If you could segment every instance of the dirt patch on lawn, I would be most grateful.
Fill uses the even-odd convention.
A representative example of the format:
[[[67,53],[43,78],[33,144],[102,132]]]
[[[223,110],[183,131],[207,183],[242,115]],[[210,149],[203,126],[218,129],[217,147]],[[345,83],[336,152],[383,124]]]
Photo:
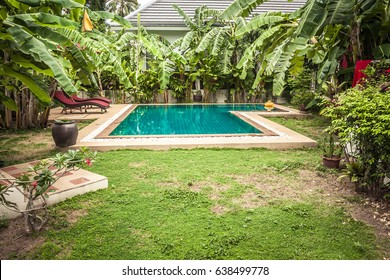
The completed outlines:
[[[143,161],[139,162],[132,162],[128,164],[128,167],[133,168],[141,168],[147,165],[147,163]]]
[[[222,205],[218,204],[216,205],[214,205],[211,209],[212,212],[217,215],[222,215],[229,211],[230,210],[226,207]]]
[[[294,200],[298,202],[308,199],[321,202],[331,206],[343,207],[355,220],[363,222],[372,227],[379,240],[383,240],[390,239],[390,208],[389,204],[376,202],[361,195],[355,192],[354,187],[350,182],[340,182],[335,174],[323,174],[308,170],[300,170],[298,176],[281,181],[279,176],[275,174],[258,174],[246,176],[231,176],[237,183],[250,187],[240,197],[233,199],[233,203],[245,209],[267,206],[277,200]],[[386,258],[390,258],[390,242],[380,242],[387,248],[384,248]]]
[[[27,234],[25,230],[24,219],[22,216],[9,221],[9,226],[0,230],[0,259],[11,259],[15,258],[19,259],[24,258],[28,258],[29,253],[38,247],[44,244],[45,240],[39,233]],[[78,210],[62,211],[56,215],[56,219],[50,219],[41,231],[47,230],[50,228],[63,227],[67,227],[77,223],[80,219],[88,214],[87,209],[76,209]],[[64,219],[67,223],[61,223]]]
[[[335,175],[328,174],[325,176],[309,170],[300,170],[296,176],[290,176],[281,181],[281,177],[277,174],[267,173],[269,174],[258,174],[247,176],[232,176],[232,179],[240,184],[248,187],[248,190],[237,199],[234,202],[242,205],[243,208],[255,208],[261,206],[265,206],[276,200],[282,200],[286,199],[298,201],[302,201],[308,198],[317,198],[330,203],[340,200],[340,195],[341,197],[352,195],[337,179]]]
[[[372,227],[376,234],[385,258],[390,258],[390,222],[389,205],[375,202],[369,199],[365,199],[354,191],[354,187],[349,184],[337,181],[337,176],[332,174],[324,174],[309,170],[302,170],[297,173],[279,175],[270,173],[241,176],[233,175],[229,177],[235,184],[221,184],[205,181],[188,184],[189,190],[196,192],[207,190],[209,197],[214,203],[210,210],[216,215],[223,215],[230,211],[229,205],[224,205],[223,201],[231,196],[232,187],[243,186],[245,191],[231,199],[233,204],[244,209],[252,208],[265,207],[278,200],[287,200],[304,201],[308,199],[325,203],[330,206],[343,207],[355,219],[363,222]],[[42,235],[26,235],[22,218],[11,220],[8,227],[0,230],[0,258],[4,260],[27,258],[34,249],[42,245],[46,241]],[[80,209],[61,212],[60,216],[71,225],[77,223],[81,217],[87,215],[87,210]],[[149,235],[142,231],[131,229],[131,234],[138,236],[142,242],[147,242]],[[179,181],[161,182],[161,187],[180,187]],[[54,227],[51,222],[46,227]]]
[[[88,214],[88,211],[85,209],[81,209],[72,211],[66,213],[66,217],[67,221],[71,224],[73,224],[77,223],[80,219]]]
[[[21,259],[37,247],[43,244],[45,240],[42,236],[38,235],[31,235],[27,234],[25,230],[24,221],[23,216],[9,221],[10,223],[8,227],[0,230],[0,260],[13,259]]]

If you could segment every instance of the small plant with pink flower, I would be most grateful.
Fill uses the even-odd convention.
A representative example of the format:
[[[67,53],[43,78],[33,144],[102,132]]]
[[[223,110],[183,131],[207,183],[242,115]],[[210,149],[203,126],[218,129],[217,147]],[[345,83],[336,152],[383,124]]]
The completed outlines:
[[[46,198],[48,197],[49,188],[64,175],[71,170],[77,170],[84,167],[92,165],[96,158],[96,152],[92,152],[85,148],[78,150],[70,150],[64,153],[58,153],[53,158],[42,160],[24,174],[16,178],[10,178],[0,177],[4,181],[11,182],[8,185],[0,183],[0,203],[8,209],[18,212],[23,214],[25,221],[26,231],[29,233],[39,231],[44,226],[48,219],[48,215]],[[7,196],[15,190],[23,194],[27,201],[26,208],[23,210],[15,203],[9,200]]]

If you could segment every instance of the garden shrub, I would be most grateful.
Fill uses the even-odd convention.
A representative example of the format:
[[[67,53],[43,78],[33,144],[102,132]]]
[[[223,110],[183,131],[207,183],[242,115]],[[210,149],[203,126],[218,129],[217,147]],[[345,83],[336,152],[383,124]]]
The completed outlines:
[[[390,192],[390,183],[386,182],[385,178],[390,178],[390,91],[383,91],[377,86],[367,85],[366,89],[359,86],[345,91],[339,94],[322,112],[322,114],[332,119],[330,130],[338,135],[343,145],[351,144],[353,148],[351,155],[353,160],[347,167],[349,171],[349,177],[354,180],[358,189],[367,193],[378,199],[389,196]],[[361,166],[359,169],[359,174],[352,174],[354,170],[358,170],[353,166]]]

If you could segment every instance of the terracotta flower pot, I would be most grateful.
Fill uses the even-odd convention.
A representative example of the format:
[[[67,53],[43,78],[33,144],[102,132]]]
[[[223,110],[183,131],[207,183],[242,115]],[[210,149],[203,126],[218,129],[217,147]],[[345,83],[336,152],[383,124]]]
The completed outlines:
[[[331,156],[333,157],[328,157],[322,156],[322,161],[324,166],[328,168],[339,168],[340,163],[341,159],[341,158],[335,155]]]
[[[52,135],[56,146],[61,147],[67,147],[76,144],[78,133],[78,129],[76,123],[73,121],[55,121],[52,126]]]

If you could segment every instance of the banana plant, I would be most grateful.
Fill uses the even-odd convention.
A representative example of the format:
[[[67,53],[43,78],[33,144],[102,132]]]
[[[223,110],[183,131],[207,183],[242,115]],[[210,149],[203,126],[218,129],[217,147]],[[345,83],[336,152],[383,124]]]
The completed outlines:
[[[77,89],[67,70],[69,66],[78,72],[78,76],[86,83],[90,82],[89,78],[94,65],[85,52],[92,52],[95,38],[80,32],[80,22],[81,11],[85,8],[82,0],[78,3],[70,0],[52,1],[18,0],[4,0],[4,5],[0,7],[0,36],[2,56],[0,58],[0,74],[3,85],[23,83],[42,106],[47,108],[52,102],[51,96],[57,85],[68,93],[75,93]],[[25,109],[14,102],[21,99],[17,96],[25,91],[10,90],[6,85],[0,88],[1,100],[7,109],[16,110]],[[92,15],[99,19],[109,19],[120,21],[118,16],[96,13]],[[45,109],[44,117],[39,125],[47,124],[48,109]],[[6,112],[6,127],[12,126],[9,112]],[[111,59],[112,63],[116,63],[116,59]],[[127,82],[124,76],[122,82]],[[98,33],[95,31],[87,34]]]
[[[278,95],[282,92],[285,82],[285,72],[289,70],[295,72],[304,59],[308,59],[319,66],[318,76],[319,82],[324,82],[337,72],[340,58],[346,54],[352,53],[354,63],[358,59],[377,57],[390,57],[389,19],[390,15],[390,0],[308,0],[306,4],[296,12],[286,16],[284,20],[276,18],[270,18],[266,15],[254,18],[241,30],[237,30],[238,35],[259,33],[258,37],[248,49],[237,66],[242,69],[241,78],[246,76],[248,61],[257,61],[257,76],[253,88],[267,76],[273,76],[273,94]],[[231,19],[236,16],[247,16],[259,5],[267,0],[235,0],[222,14],[223,19]]]

